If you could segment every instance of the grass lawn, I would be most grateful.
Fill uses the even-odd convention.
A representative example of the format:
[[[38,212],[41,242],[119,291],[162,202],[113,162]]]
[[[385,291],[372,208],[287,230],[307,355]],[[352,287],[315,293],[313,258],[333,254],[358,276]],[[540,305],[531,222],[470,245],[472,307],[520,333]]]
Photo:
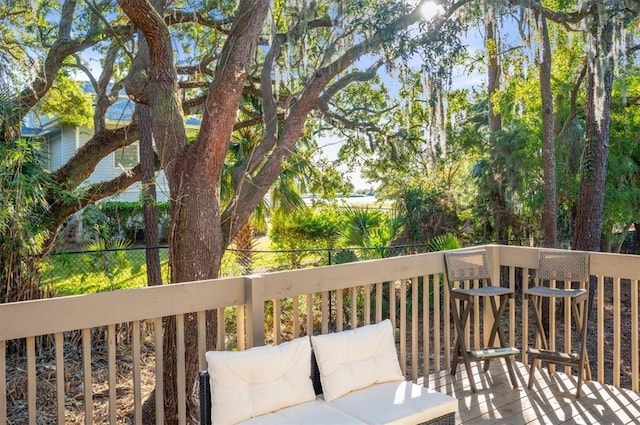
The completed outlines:
[[[142,287],[147,285],[145,253],[143,248],[118,251],[70,252],[51,255],[43,266],[42,287],[51,296],[63,296],[84,294]],[[327,264],[327,254],[323,251],[313,252],[286,253],[270,251],[269,237],[263,236],[255,239],[252,254],[228,250],[222,260],[220,276],[226,277],[321,265]],[[169,283],[168,248],[160,248],[160,254],[163,282]]]
[[[69,253],[58,254],[50,256],[43,270],[42,285],[51,295],[58,296],[75,295],[142,287],[147,284],[145,252],[143,249],[101,252]],[[163,280],[168,282],[168,249],[160,249],[160,256]]]

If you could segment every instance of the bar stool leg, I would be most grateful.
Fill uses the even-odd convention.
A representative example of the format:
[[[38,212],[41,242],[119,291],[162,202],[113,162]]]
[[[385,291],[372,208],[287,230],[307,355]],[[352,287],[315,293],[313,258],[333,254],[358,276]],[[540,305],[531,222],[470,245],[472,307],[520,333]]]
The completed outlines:
[[[464,330],[473,305],[472,299],[461,299],[463,311],[461,316],[459,316],[455,298],[451,296],[451,306],[454,318],[454,324],[456,331],[456,340],[453,359],[451,369],[451,374],[455,376],[459,359],[459,356],[462,357],[470,384],[472,392],[476,393],[477,391],[470,362],[468,357],[467,350],[464,340]]]

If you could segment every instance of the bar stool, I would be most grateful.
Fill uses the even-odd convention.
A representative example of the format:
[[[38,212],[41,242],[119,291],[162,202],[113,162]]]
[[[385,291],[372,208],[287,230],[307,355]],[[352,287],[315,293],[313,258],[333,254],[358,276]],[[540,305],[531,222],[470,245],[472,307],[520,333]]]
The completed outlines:
[[[525,291],[525,296],[531,303],[537,332],[539,347],[527,349],[530,357],[530,375],[528,385],[529,390],[533,387],[536,359],[546,363],[551,374],[550,364],[556,364],[568,366],[578,369],[578,378],[576,398],[580,397],[583,377],[590,381],[591,375],[586,344],[587,328],[589,270],[589,256],[588,252],[566,251],[550,251],[542,250],[539,254],[539,263],[536,286],[529,288]],[[578,349],[571,352],[565,352],[550,348],[549,340],[542,321],[541,311],[543,299],[547,299],[554,304],[558,301],[564,301],[564,305],[570,308],[580,342]],[[564,323],[564,335],[565,343],[570,342],[571,328],[571,320]],[[544,286],[543,281],[554,283],[560,281],[564,282],[563,288]],[[577,288],[573,288],[573,282],[578,284]]]
[[[473,377],[470,361],[484,361],[484,372],[488,372],[490,360],[496,358],[504,358],[513,388],[518,387],[512,361],[514,355],[520,353],[517,348],[508,346],[504,333],[500,326],[500,320],[505,310],[509,300],[514,298],[514,293],[511,289],[492,285],[489,270],[486,249],[455,252],[446,252],[444,256],[452,316],[456,332],[456,339],[451,368],[451,374],[455,375],[459,361],[462,360],[466,369],[472,392],[478,392]],[[465,337],[465,331],[471,311],[475,305],[480,305],[479,300],[489,298],[493,317],[493,321],[487,347],[476,350],[471,350],[466,346]],[[472,281],[478,281],[479,286],[472,288]],[[493,346],[497,335],[499,346]],[[501,302],[496,305],[496,297]]]

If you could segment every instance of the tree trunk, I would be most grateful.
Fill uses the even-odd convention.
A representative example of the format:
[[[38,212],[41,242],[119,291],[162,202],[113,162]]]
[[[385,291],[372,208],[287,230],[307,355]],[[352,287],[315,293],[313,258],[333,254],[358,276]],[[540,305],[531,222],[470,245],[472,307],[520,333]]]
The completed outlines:
[[[488,66],[487,70],[488,74],[488,113],[490,137],[493,137],[496,133],[502,129],[502,125],[501,114],[497,105],[494,104],[494,95],[498,92],[500,85],[500,66],[498,52],[499,40],[497,32],[497,25],[494,7],[487,3],[487,9],[485,12],[486,45],[488,53]],[[499,176],[493,175],[494,193],[491,197],[493,214],[494,230],[495,239],[497,243],[508,244],[508,214],[504,186]]]
[[[605,184],[607,168],[609,140],[611,94],[612,90],[613,74],[612,36],[613,26],[609,20],[602,20],[604,27],[599,31],[597,27],[599,20],[595,17],[590,30],[591,35],[588,50],[587,93],[585,135],[585,147],[575,229],[574,246],[577,250],[598,251],[600,247],[603,219]]]
[[[147,269],[147,285],[152,286],[161,285],[162,281],[159,252],[158,217],[157,201],[155,181],[154,153],[152,139],[151,116],[151,109],[146,105],[138,105],[139,116],[138,114],[140,137],[139,141],[140,157],[140,163],[143,175],[141,183],[142,187],[143,216],[144,220],[144,239],[146,248],[145,254]]]
[[[557,246],[557,225],[556,172],[555,146],[554,141],[555,131],[554,127],[555,123],[554,118],[553,96],[551,88],[551,49],[546,18],[541,13],[536,13],[537,20],[541,37],[540,50],[540,84],[542,104],[542,127],[543,150],[544,202],[542,216],[542,224],[544,239],[543,246],[552,248]]]
[[[149,49],[141,44],[140,54],[134,59],[127,80],[127,93],[139,102],[152,105],[153,134],[171,191],[171,228],[169,234],[171,277],[172,283],[211,279],[218,276],[222,255],[227,244],[222,235],[220,195],[221,175],[243,88],[269,6],[269,0],[240,0],[235,18],[222,51],[214,80],[210,85],[199,135],[193,143],[187,143],[179,94],[170,33],[163,19],[149,3],[132,0],[119,0],[121,7],[145,35]],[[164,392],[165,424],[177,424],[179,416],[177,386],[177,367],[176,332],[183,332],[186,347],[197,347],[198,335],[195,317],[187,314],[184,318],[184,329],[179,329],[173,316],[166,321],[164,332]],[[197,349],[186,349],[184,358],[187,389],[191,389],[197,378],[199,359]],[[197,420],[199,414],[195,401],[188,397],[186,414],[189,420]]]

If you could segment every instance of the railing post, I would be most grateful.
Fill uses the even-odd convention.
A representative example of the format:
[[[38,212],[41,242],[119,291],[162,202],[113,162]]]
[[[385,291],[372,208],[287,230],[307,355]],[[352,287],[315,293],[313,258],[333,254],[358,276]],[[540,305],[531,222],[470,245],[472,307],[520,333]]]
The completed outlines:
[[[264,308],[264,283],[261,276],[257,275],[245,276],[245,290],[247,333],[247,348],[264,345],[265,338],[264,325],[265,321]]]
[[[501,271],[500,252],[500,245],[490,245],[485,247],[488,252],[491,280],[493,285],[500,286],[502,282],[500,281],[501,276],[500,269]],[[483,312],[483,323],[488,324],[488,325],[483,326],[483,337],[482,346],[486,346],[488,343],[490,335],[490,331],[494,320],[489,303],[489,299],[484,299]],[[498,304],[499,302],[498,297],[495,297]]]

